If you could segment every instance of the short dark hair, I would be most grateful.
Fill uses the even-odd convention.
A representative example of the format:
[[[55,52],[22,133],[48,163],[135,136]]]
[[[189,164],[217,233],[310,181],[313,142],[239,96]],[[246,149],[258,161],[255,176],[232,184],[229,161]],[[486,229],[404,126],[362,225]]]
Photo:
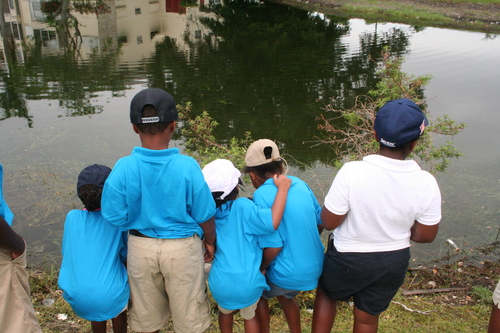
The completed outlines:
[[[239,192],[238,184],[224,199],[220,199],[220,197],[223,193],[222,191],[212,192],[212,195],[215,202],[217,208],[221,207],[225,202],[236,200],[238,196]]]
[[[171,122],[158,122],[156,123],[146,123],[136,124],[137,128],[141,133],[153,135],[160,133],[167,129]],[[159,115],[156,109],[153,105],[145,105],[142,110],[142,117],[154,117]]]
[[[78,191],[78,196],[87,210],[89,211],[93,211],[97,210],[101,208],[101,203],[102,189],[96,185],[90,184],[79,186]]]
[[[244,170],[245,173],[253,172],[258,176],[265,179],[266,178],[266,174],[270,173],[273,174],[281,174],[283,171],[283,160],[279,160],[256,166],[250,166],[252,167],[247,166]]]

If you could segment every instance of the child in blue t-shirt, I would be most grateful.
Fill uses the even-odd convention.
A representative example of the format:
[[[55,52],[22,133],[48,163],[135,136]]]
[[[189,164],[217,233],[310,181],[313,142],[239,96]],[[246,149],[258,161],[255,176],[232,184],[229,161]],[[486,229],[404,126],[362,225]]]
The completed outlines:
[[[257,308],[257,314],[260,324],[260,333],[269,333],[269,316],[268,299],[277,297],[285,315],[291,333],[301,332],[300,315],[300,310],[295,297],[300,291],[311,290],[315,289],[322,271],[324,248],[320,238],[320,234],[323,228],[320,217],[321,209],[312,191],[305,182],[296,177],[288,176],[293,180],[287,196],[287,203],[280,226],[270,237],[280,236],[284,244],[282,249],[266,269],[266,281],[270,287],[270,291],[264,291]],[[251,144],[246,153],[245,160],[246,165],[245,172],[249,173],[253,185],[256,189],[253,196],[254,202],[261,207],[266,208],[270,207],[277,190],[271,179],[275,174],[281,175],[284,171],[284,163],[277,146],[272,140],[260,139]]]
[[[259,242],[261,235],[270,234],[278,227],[282,217],[291,180],[283,175],[273,177],[273,181],[277,188],[276,194],[271,208],[260,208],[247,198],[238,198],[240,178],[240,173],[229,160],[218,159],[205,166],[202,172],[214,198],[217,207],[215,216],[217,237],[215,257],[209,275],[208,280],[211,292],[219,307],[219,326],[222,333],[232,332],[234,310],[240,310],[241,315],[244,320],[245,332],[255,332],[259,330],[259,323],[255,314],[257,304],[264,290],[269,290],[262,272],[263,245]],[[274,243],[268,241],[266,246],[278,249],[282,246],[281,238],[277,237]]]
[[[93,333],[106,333],[106,321],[111,318],[114,333],[127,333],[127,315],[126,310],[130,294],[126,268],[127,238],[127,233],[109,224],[100,214],[102,189],[111,169],[102,165],[95,164],[84,168],[78,177],[77,194],[86,208],[82,210],[73,210],[68,213],[65,221],[62,248],[62,261],[58,283],[63,293],[63,297],[71,306],[76,314],[85,319],[90,320]]]

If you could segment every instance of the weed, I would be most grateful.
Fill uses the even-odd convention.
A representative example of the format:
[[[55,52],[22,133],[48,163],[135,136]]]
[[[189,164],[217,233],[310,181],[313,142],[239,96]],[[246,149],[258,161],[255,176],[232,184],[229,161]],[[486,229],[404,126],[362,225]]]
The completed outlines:
[[[403,58],[391,56],[387,48],[382,52],[382,58],[378,72],[380,79],[375,89],[369,92],[367,96],[358,96],[354,107],[346,110],[336,110],[334,98],[325,108],[325,112],[334,113],[334,118],[328,118],[324,115],[319,116],[319,129],[325,133],[325,137],[317,139],[316,143],[331,146],[337,157],[333,164],[338,167],[344,162],[351,160],[358,160],[367,155],[377,153],[379,144],[375,141],[373,134],[373,124],[377,110],[389,100],[401,98],[407,98],[412,100],[425,112],[426,105],[423,95],[424,87],[430,81],[430,76],[414,77],[401,71]],[[462,155],[454,146],[452,142],[447,141],[439,146],[434,146],[431,134],[447,135],[452,137],[465,128],[464,124],[453,121],[447,115],[433,120],[429,119],[430,124],[419,140],[413,154],[417,158],[432,172],[444,172],[449,164],[450,158],[457,158]]]
[[[472,287],[471,293],[481,301],[485,302],[485,303],[490,301],[492,297],[492,293],[491,290],[483,286],[482,286],[477,285]]]

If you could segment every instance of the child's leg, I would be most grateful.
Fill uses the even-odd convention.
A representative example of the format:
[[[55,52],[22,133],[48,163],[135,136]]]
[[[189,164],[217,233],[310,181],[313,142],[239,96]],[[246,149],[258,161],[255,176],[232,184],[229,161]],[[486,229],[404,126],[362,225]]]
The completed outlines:
[[[123,312],[119,314],[119,315],[112,319],[113,332],[116,333],[127,333],[127,311],[123,311]]]
[[[300,316],[300,310],[297,302],[295,298],[287,298],[283,296],[277,296],[278,300],[284,312],[289,328],[290,333],[301,333]]]
[[[222,333],[232,333],[233,325],[233,318],[234,312],[228,313],[229,314],[224,313],[221,311],[219,311],[219,315],[218,319],[219,323],[219,328],[221,332]]]
[[[496,333],[500,332],[500,309],[494,304],[493,304],[488,327],[488,333]]]
[[[312,333],[330,333],[336,316],[337,308],[337,302],[329,298],[324,292],[321,287],[317,286],[316,295],[314,306],[312,328]]]
[[[257,315],[255,315],[252,319],[246,320],[244,320],[244,323],[245,333],[260,333],[259,321]]]
[[[258,303],[256,311],[256,316],[259,323],[260,331],[260,333],[269,333],[270,331],[270,315],[269,311],[268,300],[262,297],[261,297]]]
[[[378,323],[379,315],[372,315],[359,309],[354,305],[354,318],[353,333],[376,333],[378,330]]]
[[[101,322],[95,321],[91,321],[91,325],[92,331],[94,333],[106,333],[106,329],[107,321],[99,321]]]

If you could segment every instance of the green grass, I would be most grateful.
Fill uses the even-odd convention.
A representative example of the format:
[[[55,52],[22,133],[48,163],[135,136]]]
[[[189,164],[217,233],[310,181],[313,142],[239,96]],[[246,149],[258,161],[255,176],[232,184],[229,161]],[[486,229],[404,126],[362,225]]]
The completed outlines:
[[[462,3],[481,4],[498,4],[498,0],[425,0],[423,1],[430,2],[435,2],[440,3],[438,2],[457,3]]]
[[[434,281],[439,288],[465,286],[467,290],[455,292],[435,293],[412,296],[404,296],[399,292],[387,311],[380,316],[379,332],[389,333],[414,332],[468,332],[473,333],[486,331],[491,307],[491,293],[500,275],[500,262],[485,263],[483,268],[469,267],[465,265],[450,264],[408,273],[406,281],[401,289],[424,289],[429,281]],[[91,332],[89,322],[76,316],[69,305],[65,302],[57,286],[57,270],[30,270],[30,280],[33,302],[44,333],[72,332]],[[301,316],[303,332],[310,332],[312,321],[311,309],[314,301],[314,291],[300,293],[297,298],[301,308]],[[338,312],[333,332],[352,332],[352,305],[343,301],[338,308]],[[276,300],[270,300],[271,332],[287,332],[288,330],[284,316]],[[206,332],[213,333],[218,332],[216,306],[215,302],[210,298],[212,309],[212,325]],[[243,321],[237,314],[235,317],[234,332],[243,332]],[[48,308],[41,303],[47,299],[54,299],[54,304]],[[58,319],[58,314],[66,314],[67,320]],[[173,332],[172,327],[166,327],[161,332]]]
[[[441,14],[429,12],[412,6],[406,6],[399,9],[385,8],[381,8],[375,5],[372,7],[365,6],[363,10],[368,12],[374,16],[380,17],[380,19],[384,18],[389,20],[404,19],[408,21],[424,24],[426,22],[440,22],[443,24],[451,24],[454,20]],[[346,4],[344,9],[354,11],[360,8],[355,5]]]

